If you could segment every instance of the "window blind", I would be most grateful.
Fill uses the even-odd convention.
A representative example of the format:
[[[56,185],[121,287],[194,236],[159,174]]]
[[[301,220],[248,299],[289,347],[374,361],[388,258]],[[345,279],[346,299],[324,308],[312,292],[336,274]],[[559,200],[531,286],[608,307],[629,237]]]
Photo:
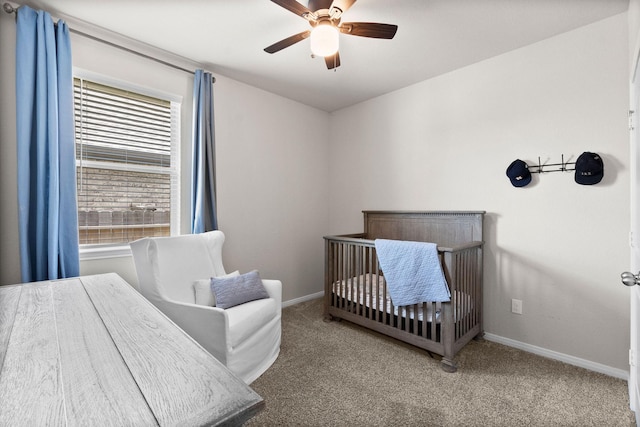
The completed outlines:
[[[174,141],[175,137],[176,110],[169,101],[83,79],[75,78],[74,82],[75,126],[78,196],[79,232],[81,244],[103,244],[124,243],[144,237],[170,235],[172,192],[176,180],[172,160],[176,152]]]
[[[85,160],[120,162],[131,164],[149,165],[169,167],[171,147],[171,102],[166,101],[80,79],[74,79],[74,93],[76,116],[76,135],[78,158]]]

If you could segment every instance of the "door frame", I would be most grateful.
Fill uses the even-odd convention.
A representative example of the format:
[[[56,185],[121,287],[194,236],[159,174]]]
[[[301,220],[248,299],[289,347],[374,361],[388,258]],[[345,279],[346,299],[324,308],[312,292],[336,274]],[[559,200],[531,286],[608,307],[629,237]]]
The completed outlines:
[[[640,33],[633,52],[630,72],[629,123],[630,187],[630,264],[633,273],[640,271],[640,194],[640,135],[638,128],[640,122],[637,117],[640,113]],[[630,339],[629,362],[630,366],[628,383],[630,407],[635,413],[636,423],[640,426],[640,398],[638,358],[640,341],[639,337],[640,329],[640,286],[632,286],[630,290]]]

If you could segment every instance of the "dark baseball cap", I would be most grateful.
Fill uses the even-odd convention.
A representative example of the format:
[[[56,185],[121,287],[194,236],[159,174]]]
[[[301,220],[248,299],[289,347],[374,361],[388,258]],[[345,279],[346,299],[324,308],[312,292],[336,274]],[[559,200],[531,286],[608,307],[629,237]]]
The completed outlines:
[[[602,180],[603,176],[603,160],[597,153],[589,152],[583,152],[578,158],[575,165],[575,182],[584,185],[591,185],[596,184]]]
[[[513,186],[518,187],[523,187],[527,185],[531,182],[532,177],[527,164],[523,161],[519,159],[515,159],[509,166],[506,171],[506,174],[509,178]]]

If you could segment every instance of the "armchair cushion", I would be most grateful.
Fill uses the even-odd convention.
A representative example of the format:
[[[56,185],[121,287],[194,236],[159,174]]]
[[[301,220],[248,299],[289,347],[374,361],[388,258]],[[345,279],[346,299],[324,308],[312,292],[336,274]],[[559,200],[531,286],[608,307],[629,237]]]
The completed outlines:
[[[211,287],[211,277],[206,279],[196,280],[193,285],[194,288],[195,304],[200,305],[214,307],[216,306],[216,302],[215,295]],[[233,272],[219,277],[223,278],[239,276],[241,274],[237,270]]]
[[[211,288],[215,294],[216,306],[223,309],[229,308],[252,301],[266,298],[270,298],[264,286],[257,270],[254,270],[248,273],[233,277],[211,277]]]

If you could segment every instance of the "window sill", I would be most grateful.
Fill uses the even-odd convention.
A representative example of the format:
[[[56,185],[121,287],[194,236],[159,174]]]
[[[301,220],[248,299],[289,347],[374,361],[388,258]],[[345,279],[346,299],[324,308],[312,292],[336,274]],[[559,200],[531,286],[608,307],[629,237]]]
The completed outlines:
[[[131,256],[131,251],[128,244],[124,244],[122,245],[81,245],[79,252],[79,257],[80,261],[89,260],[112,258],[128,257]]]

